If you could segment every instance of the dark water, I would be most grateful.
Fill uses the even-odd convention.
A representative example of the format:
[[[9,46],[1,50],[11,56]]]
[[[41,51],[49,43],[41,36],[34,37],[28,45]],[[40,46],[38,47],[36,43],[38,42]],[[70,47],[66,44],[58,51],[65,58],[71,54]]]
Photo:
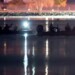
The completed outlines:
[[[45,36],[41,37],[33,35],[28,36],[27,34],[23,35],[0,35],[0,55],[24,55],[24,60],[23,64],[11,64],[10,62],[10,65],[0,64],[0,75],[75,75],[75,60],[74,62],[75,58],[75,36],[51,36],[47,37]]]

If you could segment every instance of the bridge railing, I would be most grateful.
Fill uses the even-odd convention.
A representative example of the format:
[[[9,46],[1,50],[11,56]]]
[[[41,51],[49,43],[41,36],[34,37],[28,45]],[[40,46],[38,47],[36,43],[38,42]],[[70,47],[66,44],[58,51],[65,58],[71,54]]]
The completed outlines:
[[[26,12],[14,13],[16,12],[12,13],[14,12],[9,13],[11,12],[0,12],[0,16],[67,16],[65,15],[70,16],[75,16],[75,12],[55,12],[43,13],[45,12],[40,13],[28,12],[30,13]]]

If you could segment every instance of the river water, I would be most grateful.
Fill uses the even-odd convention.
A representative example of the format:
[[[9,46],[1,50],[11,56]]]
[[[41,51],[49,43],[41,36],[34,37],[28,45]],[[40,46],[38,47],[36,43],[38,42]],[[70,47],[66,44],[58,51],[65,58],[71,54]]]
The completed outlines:
[[[25,34],[23,35],[0,35],[0,55],[22,55],[24,56],[24,60],[23,64],[11,64],[10,62],[10,65],[0,64],[0,74],[3,75],[74,75],[75,73],[75,60],[74,62],[75,56],[75,36],[41,36],[31,35]]]

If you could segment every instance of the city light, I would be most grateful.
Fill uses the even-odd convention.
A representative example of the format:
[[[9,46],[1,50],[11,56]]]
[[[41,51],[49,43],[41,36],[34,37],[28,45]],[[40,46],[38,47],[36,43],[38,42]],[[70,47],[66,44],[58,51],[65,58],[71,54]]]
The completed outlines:
[[[26,33],[25,32],[24,37],[26,37],[27,39],[28,34]]]
[[[29,23],[30,22],[26,21],[24,23],[23,21],[23,26],[25,29],[29,29]]]

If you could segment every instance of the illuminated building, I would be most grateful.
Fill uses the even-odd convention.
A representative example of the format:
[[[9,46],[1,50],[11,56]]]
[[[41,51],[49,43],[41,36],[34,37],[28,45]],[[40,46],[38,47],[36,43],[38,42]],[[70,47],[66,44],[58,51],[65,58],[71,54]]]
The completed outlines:
[[[12,4],[16,5],[21,4],[21,5],[25,3],[21,0],[11,0],[13,1],[9,1],[8,4]]]
[[[61,7],[61,6],[64,7],[67,5],[67,0],[56,0],[54,1],[56,6]]]
[[[13,4],[16,5],[21,4],[19,5],[24,5],[28,6],[28,8],[32,9],[36,9],[39,10],[37,9],[42,10],[44,8],[51,8],[55,6],[58,7],[65,7],[67,2],[67,0],[30,0],[26,1],[22,0],[13,0],[9,2],[9,4]]]

